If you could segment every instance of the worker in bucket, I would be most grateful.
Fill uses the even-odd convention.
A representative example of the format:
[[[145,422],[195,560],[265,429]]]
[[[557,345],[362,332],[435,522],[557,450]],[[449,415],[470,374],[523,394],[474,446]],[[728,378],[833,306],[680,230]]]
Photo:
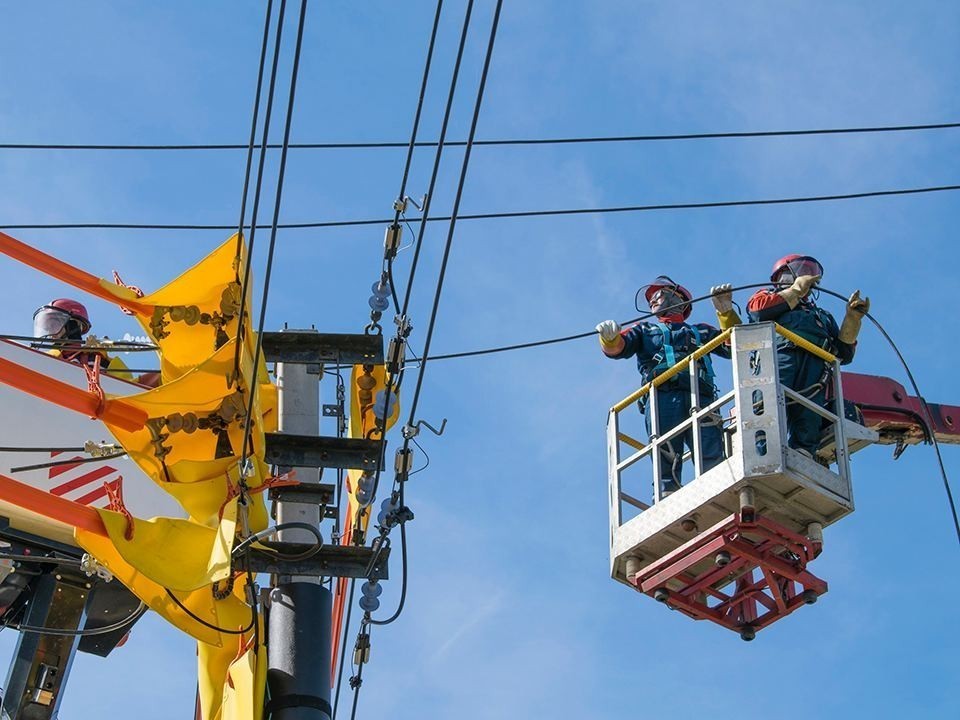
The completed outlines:
[[[642,322],[623,330],[616,321],[606,320],[597,325],[601,348],[606,356],[615,359],[635,357],[644,383],[648,383],[717,336],[719,330],[707,324],[686,322],[692,313],[692,294],[667,276],[659,276],[654,282],[642,289],[652,314],[656,316],[656,322]],[[661,499],[680,489],[682,458],[685,444],[694,452],[699,452],[703,471],[709,470],[723,459],[723,445],[719,414],[711,414],[701,420],[700,449],[693,449],[693,435],[690,429],[659,446]],[[691,416],[690,373],[682,371],[657,388],[657,417],[659,434],[663,435]],[[708,354],[697,360],[699,407],[704,407],[717,398],[717,392],[711,360]],[[641,401],[640,410],[644,413],[647,432],[651,432],[651,420],[646,395]],[[725,358],[730,358],[729,346],[722,345],[711,352]]]
[[[54,345],[47,351],[52,355],[77,364],[92,367],[99,357],[101,369],[114,376],[126,379],[134,379],[120,358],[110,357],[103,350],[89,347],[91,341],[97,341],[95,337],[85,338],[92,326],[87,309],[83,304],[75,300],[60,297],[37,309],[33,316],[33,338],[47,342],[37,343],[43,346]],[[159,383],[159,373],[151,372],[137,377],[135,382],[155,388]]]
[[[852,362],[863,317],[870,310],[869,298],[861,298],[859,289],[847,300],[845,317],[839,327],[831,313],[816,305],[815,290],[823,275],[822,265],[813,257],[791,254],[780,259],[774,264],[771,275],[772,288],[759,290],[748,300],[747,311],[751,322],[775,321],[781,326],[836,356],[842,365]],[[783,385],[801,394],[820,406],[827,405],[827,390],[831,380],[831,366],[819,358],[803,350],[787,339],[777,335],[777,356],[780,380]],[[788,446],[814,459],[820,442],[823,418],[814,411],[788,399],[786,406],[788,430]],[[730,285],[712,287],[713,301],[722,326],[729,324],[732,310]]]

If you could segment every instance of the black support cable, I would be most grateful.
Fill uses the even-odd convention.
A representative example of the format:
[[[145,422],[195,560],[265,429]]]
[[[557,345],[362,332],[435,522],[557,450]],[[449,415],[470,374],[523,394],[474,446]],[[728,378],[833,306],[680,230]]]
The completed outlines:
[[[494,12],[471,122],[466,149],[463,158],[442,258],[420,366],[418,370],[416,386],[410,408],[408,426],[413,426],[421,392],[430,348],[438,314],[445,276],[455,231],[458,211],[461,202],[471,155],[473,141],[477,127],[502,9],[503,0],[497,0]],[[407,590],[407,561],[405,523],[401,523],[401,534],[403,571],[402,578],[401,597],[396,611],[387,619],[369,622],[378,625],[387,625],[398,619],[404,607]],[[403,449],[407,453],[412,438],[405,435]],[[404,487],[401,478],[399,492],[401,507]]]
[[[134,623],[148,611],[149,607],[142,601],[139,606],[127,617],[108,625],[97,628],[85,629],[51,628],[36,626],[30,626],[22,624],[0,624],[0,626],[27,633],[63,637],[86,637],[103,635],[115,632]]]
[[[395,212],[393,223],[398,223],[402,210],[402,202],[404,198],[414,151],[417,144],[416,140],[418,132],[432,60],[442,10],[443,0],[438,0],[426,57],[415,115],[410,138],[399,191],[397,198],[398,202]]]
[[[929,428],[929,437],[933,445],[941,473],[942,478],[958,541],[960,544],[960,521],[938,442],[934,430],[934,421],[928,405],[904,357],[895,343],[879,322],[869,313],[864,314],[875,326],[894,351],[906,373],[914,393],[917,398],[926,417],[925,421]],[[838,293],[818,287],[818,290],[841,300],[846,303],[848,298]]]
[[[287,156],[287,149],[291,128],[305,20],[307,0],[301,0],[298,28],[291,74],[291,80],[288,98],[287,113],[285,120],[283,147],[279,165],[270,241],[269,245],[257,334],[257,340],[253,357],[253,366],[255,370],[262,354],[263,329],[269,296],[270,286],[283,188]],[[245,415],[246,425],[241,455],[241,466],[246,462],[250,436],[249,425],[252,418],[257,385],[254,381],[249,389],[250,395]],[[285,0],[281,0],[281,13],[282,13]]]
[[[438,277],[436,290],[434,298],[412,402],[410,408],[408,425],[413,426],[421,392],[437,317],[446,272],[467,173],[487,79],[502,8],[502,0],[497,0],[492,23],[478,89],[466,147],[460,173]],[[404,451],[408,450],[410,443],[409,438],[405,438]]]
[[[408,309],[416,272],[422,247],[427,222],[431,220],[429,216],[442,157],[443,151],[446,146],[446,135],[448,128],[460,72],[464,50],[472,14],[473,0],[469,0],[466,9],[449,89],[432,169],[426,197],[422,211],[419,230],[414,249],[414,253],[405,291],[403,304],[400,314],[406,316]]]
[[[422,218],[406,287],[403,305],[399,311],[400,315],[405,317],[407,313],[426,228],[426,221],[429,217],[430,207],[438,174],[444,147],[444,141],[449,123],[465,47],[468,35],[473,9],[473,0],[468,0],[466,7],[455,61],[440,131],[440,140],[436,151],[426,198],[422,211]],[[390,399],[394,391],[394,381],[392,373],[387,379],[384,392],[385,403],[384,414],[384,426],[389,415]],[[374,476],[371,498],[375,498],[379,485],[381,470],[378,466]],[[363,517],[369,506],[357,513],[353,530],[358,532]],[[381,431],[380,456],[385,450],[386,433]]]
[[[440,19],[442,11],[443,0],[438,0],[426,58],[423,71],[421,85],[399,191],[394,205],[395,213],[391,228],[400,228],[399,221],[406,205],[405,192],[414,153],[425,96]],[[388,251],[385,262],[390,289],[396,312],[401,315],[401,311],[393,280],[393,260],[398,250],[393,249]]]
[[[596,215],[653,211],[703,209],[808,203],[923,194],[960,190],[960,184],[944,185],[823,195],[720,201],[673,203],[566,209],[555,209],[480,213],[459,215],[458,221],[578,215]],[[86,229],[112,229],[221,231],[235,229],[234,225],[208,224],[145,224],[123,223],[48,223],[44,224],[2,224],[0,230]],[[277,229],[292,230],[390,224],[391,218],[364,219],[277,224]],[[450,221],[452,216],[423,217],[422,222],[437,222]],[[255,225],[257,229],[272,228],[272,225]],[[421,218],[409,218],[416,221]]]
[[[241,196],[240,211],[237,228],[238,236],[236,253],[240,255],[248,195],[254,149],[256,142],[256,130],[258,125],[265,63],[268,44],[270,23],[272,16],[272,10],[273,0],[268,0],[266,6],[263,34],[258,70],[250,133],[247,150],[244,179]]]
[[[575,137],[475,140],[473,146],[509,146],[646,142],[804,136],[921,131],[960,128],[960,123],[931,123],[902,125],[789,130],[626,135],[618,136],[589,136]],[[0,150],[143,151],[228,151],[245,149],[246,145],[221,143],[191,144],[72,144],[0,143]],[[393,141],[362,142],[290,143],[290,149],[398,149],[407,147],[407,143]],[[416,143],[416,147],[437,147],[438,141],[421,141]],[[464,147],[467,141],[451,141],[446,143],[449,147]],[[269,144],[268,149],[280,149],[280,144]]]
[[[346,653],[347,641],[352,613],[356,580],[354,577],[350,582],[350,591],[347,603],[347,611],[342,634],[342,642],[340,654],[338,674],[336,685],[333,707],[333,714],[331,720],[336,720],[337,712],[342,684]]]
[[[240,289],[240,305],[238,316],[236,347],[234,362],[234,372],[235,382],[239,382],[240,349],[242,338],[242,330],[246,307],[246,299],[249,288],[256,231],[258,227],[257,221],[259,210],[267,147],[271,122],[285,13],[286,0],[281,0],[278,15],[271,69],[259,157],[250,227],[250,236],[246,262],[244,266]],[[259,97],[262,74],[258,79],[257,97]],[[246,198],[247,184],[245,180],[244,189],[244,205]],[[239,221],[242,229],[244,222],[243,213]],[[238,237],[238,255],[240,247],[240,241]],[[244,444],[246,447],[246,433]],[[255,109],[255,115],[259,113]]]
[[[358,704],[359,695],[362,684],[362,672],[366,662],[360,662],[356,675],[350,680],[354,687],[354,692],[350,720],[355,720]],[[369,646],[370,629],[361,630],[361,633],[366,633],[367,641],[367,648]],[[362,655],[365,649],[361,649],[361,653]]]

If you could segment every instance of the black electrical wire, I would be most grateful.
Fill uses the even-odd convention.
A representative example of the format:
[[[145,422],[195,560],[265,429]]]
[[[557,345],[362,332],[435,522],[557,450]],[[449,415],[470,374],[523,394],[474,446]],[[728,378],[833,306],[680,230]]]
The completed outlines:
[[[78,458],[53,461],[37,464],[14,467],[9,468],[11,473],[23,472],[69,465],[78,465],[106,461],[126,456],[126,451],[122,451],[116,453],[100,456],[85,458]]]
[[[101,350],[116,350],[122,352],[158,351],[159,347],[153,344],[128,341],[112,341],[108,344],[96,346],[77,345],[75,340],[52,338],[36,338],[32,336],[5,334],[0,334],[0,340],[9,340],[25,342],[38,348],[57,348],[66,346],[77,347],[82,350],[96,351]]]
[[[351,619],[356,579],[351,579],[350,584],[350,591],[347,603],[347,610],[342,637],[342,643],[340,653],[338,675],[333,706],[333,714],[331,720],[336,720],[336,718],[342,684],[346,653],[347,641]]]
[[[86,447],[0,447],[0,452],[13,452],[36,453],[51,453],[74,452],[86,452]]]
[[[278,172],[271,230],[256,343],[252,365],[255,370],[258,366],[262,352],[263,330],[269,294],[286,165],[305,22],[307,0],[301,0],[297,34],[290,81],[282,147]],[[247,462],[251,434],[250,430],[256,396],[257,384],[251,383],[248,402],[245,413],[242,451],[240,455],[241,483],[243,483],[243,470]],[[267,118],[272,105],[278,55],[286,0],[281,0],[273,68],[270,84],[267,112],[265,116],[264,143],[268,136]],[[238,331],[242,328],[243,311],[252,261],[253,237],[258,203],[256,200],[251,223],[250,254],[247,261],[241,295],[241,308]],[[254,638],[254,647],[259,647],[259,617],[258,599],[253,591],[250,600],[253,614]],[[259,194],[262,177],[262,166],[265,153],[261,149],[260,166],[257,183],[257,196]],[[252,573],[248,570],[246,574],[248,588],[255,590],[255,584]],[[239,377],[239,358],[240,342],[238,336],[235,370]]]
[[[87,637],[108,634],[114,632],[134,623],[147,612],[148,606],[141,602],[137,609],[132,612],[127,618],[103,627],[92,629],[78,629],[48,628],[18,624],[3,625],[3,627],[28,633],[64,637]]]
[[[82,564],[80,560],[68,557],[64,558],[45,555],[29,555],[0,553],[0,559],[21,562],[42,563],[80,567]]]
[[[437,284],[425,339],[420,367],[410,408],[408,425],[413,426],[421,392],[437,317],[460,205],[472,150],[472,145],[479,119],[480,112],[502,8],[502,0],[497,0],[473,112],[467,143],[465,150],[440,267]],[[409,450],[409,439],[405,439],[404,449]]]
[[[266,6],[262,42],[258,70],[250,133],[248,144],[244,178],[241,196],[240,211],[238,223],[238,230],[237,255],[240,255],[242,244],[241,238],[243,233],[252,163],[256,137],[256,131],[258,124],[266,56],[268,46],[270,22],[272,17],[272,10],[273,0],[268,0]]]
[[[424,456],[425,460],[425,464],[421,467],[413,471],[408,474],[408,478],[427,469],[430,464],[430,457],[424,449],[416,439],[415,437],[412,437],[411,440],[417,447]]]
[[[354,694],[352,703],[351,720],[355,720],[359,696],[360,690],[362,686],[362,672],[366,662],[360,662],[356,675],[351,679],[351,683],[354,684]],[[361,633],[362,635],[365,631],[369,644],[370,629],[363,630],[362,628]]]
[[[473,0],[468,0],[466,7],[456,56],[441,127],[439,144],[436,151],[426,198],[423,206],[421,223],[405,291],[403,306],[399,311],[400,316],[406,317],[426,228],[426,220],[429,216],[429,212],[443,152],[445,139],[453,104],[473,9]],[[394,392],[394,378],[391,373],[386,382],[384,394],[385,401],[384,414],[384,422],[389,416],[390,400]],[[378,467],[374,475],[371,497],[376,497],[382,468]],[[363,515],[369,511],[367,506],[358,512],[355,521],[354,532],[359,531]],[[380,456],[385,452],[386,433],[381,431]],[[397,381],[402,382],[402,371]],[[389,273],[392,274],[392,267],[388,264]]]
[[[286,530],[298,529],[305,530],[313,534],[315,539],[313,547],[306,551],[295,555],[283,555],[283,559],[294,561],[304,560],[316,554],[323,547],[323,539],[319,529],[310,523],[293,521],[280,523],[250,535],[237,544],[231,552],[232,556],[238,556],[248,549],[252,544],[277,533]],[[325,505],[321,512],[321,517],[324,516]]]
[[[925,187],[794,197],[703,202],[672,203],[603,207],[460,214],[457,219],[462,221],[578,215],[595,215],[657,211],[704,209],[809,203],[934,193],[960,190],[959,184]],[[50,223],[46,224],[10,224],[0,225],[0,229],[8,230],[79,229],[109,229],[227,231],[236,229],[234,225],[202,224],[145,224],[123,223]],[[291,230],[390,224],[391,218],[365,219],[277,224],[277,229]],[[423,218],[422,222],[440,222],[453,220],[451,215]],[[273,227],[268,225],[254,225],[251,229]]]
[[[395,207],[394,225],[398,224],[404,205],[406,187],[412,162],[423,107],[437,34],[442,10],[443,0],[438,0],[434,20],[427,51],[417,105],[399,190]]]
[[[219,627],[199,617],[183,604],[169,588],[164,588],[166,593],[182,611],[195,621],[208,628],[221,633],[233,635],[243,635],[253,629],[258,623],[258,613],[255,607],[251,607],[251,613],[252,617],[250,622],[245,628],[238,630],[228,629]]]
[[[283,139],[283,143],[278,172],[270,240],[269,244],[255,350],[253,357],[253,367],[257,368],[262,352],[263,330],[269,295],[282,195],[284,183],[288,146],[294,107],[306,12],[307,0],[301,0],[298,28],[293,60]],[[249,398],[245,416],[247,431],[245,431],[241,455],[241,466],[246,462],[250,439],[249,425],[253,415],[257,384],[253,383],[249,389]],[[281,0],[280,21],[286,0]]]
[[[429,75],[442,9],[443,0],[438,0],[426,58],[423,71],[420,91],[399,190],[394,206],[395,215],[390,228],[399,228],[399,220],[404,210],[406,202],[406,187],[412,162],[428,81]],[[396,313],[400,315],[400,307],[393,280],[393,261],[396,254],[396,250],[390,250],[385,257],[385,266],[392,299]]]
[[[908,125],[789,130],[630,135],[511,139],[491,139],[474,141],[474,146],[503,146],[645,142],[803,136],[920,131],[959,128],[960,123],[933,123]],[[49,144],[26,143],[0,143],[0,150],[71,150],[94,151],[209,151],[242,150],[248,146],[240,144]],[[392,141],[362,142],[290,143],[290,149],[398,149],[407,147],[408,143]],[[437,141],[421,141],[416,143],[416,147],[437,147]],[[466,146],[466,141],[451,141],[445,144],[451,147]],[[279,149],[279,144],[269,144],[268,149]]]
[[[437,179],[444,149],[446,145],[446,136],[448,128],[460,72],[463,55],[472,15],[473,1],[469,0],[466,8],[446,103],[429,183],[421,213],[420,224],[404,295],[404,300],[400,314],[406,317],[408,310],[413,286],[426,228],[426,223],[431,220],[429,214],[432,204]]]
[[[501,14],[503,1],[498,0],[495,8],[469,132],[467,144],[462,164],[440,267],[435,294],[424,345],[422,360],[418,372],[416,385],[410,411],[408,425],[413,425],[423,383],[427,361],[437,316],[456,225],[456,221],[462,196],[472,150],[472,145],[478,122]],[[399,618],[404,607],[407,591],[407,557],[405,523],[400,523],[401,537],[402,573],[401,595],[397,610],[386,620],[367,619],[370,625],[387,625]],[[403,505],[404,487],[401,481],[399,491],[400,504]],[[404,451],[408,450],[412,436],[404,439]],[[356,695],[353,706],[356,707]]]
[[[933,418],[926,401],[905,359],[896,344],[878,321],[868,313],[864,314],[874,325],[895,352],[906,373],[914,393],[917,398],[926,417],[926,421],[930,429],[929,436],[933,445],[939,466],[958,541],[960,544],[960,521],[938,442],[933,431],[934,423]],[[817,289],[827,294],[838,298],[846,303],[848,298],[833,291],[818,287]]]
[[[281,0],[274,42],[274,47],[262,133],[250,226],[250,235],[247,256],[240,288],[240,305],[238,316],[236,348],[234,360],[234,377],[239,379],[241,337],[246,308],[246,299],[249,288],[255,243],[256,231],[259,227],[257,221],[259,211],[267,146],[271,123],[285,14],[286,0]],[[245,205],[248,180],[244,180],[243,205],[245,211]],[[262,75],[258,79],[257,94],[259,98]],[[244,218],[241,214],[239,224],[244,227]],[[265,22],[268,27],[270,19],[268,14]],[[246,432],[243,446],[246,446]],[[238,256],[240,246],[238,237]]]
[[[589,337],[597,334],[596,330],[578,334],[532,342],[435,356],[429,360],[438,360],[471,357],[555,344]],[[870,313],[864,314],[875,326],[894,351],[903,366],[913,390],[927,416],[926,423],[932,428],[933,420],[926,402],[900,350],[879,322]],[[958,540],[960,543],[960,521],[939,446],[933,431],[929,435],[935,450]],[[769,282],[737,286],[730,289],[731,292],[770,286]],[[817,290],[837,298],[846,303],[848,297],[817,285]],[[630,324],[652,317],[655,313],[646,313],[623,324]],[[692,299],[690,305],[712,297],[711,293]]]
[[[394,613],[388,619],[382,620],[369,619],[368,624],[381,626],[390,624],[398,619],[404,608],[407,592],[408,567],[406,533],[405,528],[406,522],[400,523],[401,546],[401,591],[398,606]]]

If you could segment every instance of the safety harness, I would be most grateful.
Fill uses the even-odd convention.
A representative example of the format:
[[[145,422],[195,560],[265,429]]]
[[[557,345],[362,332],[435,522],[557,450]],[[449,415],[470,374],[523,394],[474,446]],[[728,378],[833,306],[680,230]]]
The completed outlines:
[[[658,328],[662,336],[662,349],[653,359],[658,359],[658,363],[651,369],[652,377],[656,377],[677,364],[677,353],[673,344],[674,333],[669,326],[663,323],[659,323],[650,326]],[[699,360],[698,375],[699,380],[710,387],[714,387],[714,381],[715,375],[709,355],[705,355]],[[700,329],[693,325],[686,325],[692,335],[695,348],[703,345]],[[680,357],[681,360],[691,353],[686,353]]]

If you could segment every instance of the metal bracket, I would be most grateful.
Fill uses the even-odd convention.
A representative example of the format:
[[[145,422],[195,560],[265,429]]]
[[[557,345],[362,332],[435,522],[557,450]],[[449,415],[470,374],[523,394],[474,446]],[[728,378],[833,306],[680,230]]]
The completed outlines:
[[[424,420],[418,420],[412,425],[405,425],[402,429],[402,436],[406,439],[411,439],[415,437],[419,434],[421,425],[424,426],[436,435],[441,436],[445,429],[448,420],[444,418],[439,429],[434,428],[431,424]]]

